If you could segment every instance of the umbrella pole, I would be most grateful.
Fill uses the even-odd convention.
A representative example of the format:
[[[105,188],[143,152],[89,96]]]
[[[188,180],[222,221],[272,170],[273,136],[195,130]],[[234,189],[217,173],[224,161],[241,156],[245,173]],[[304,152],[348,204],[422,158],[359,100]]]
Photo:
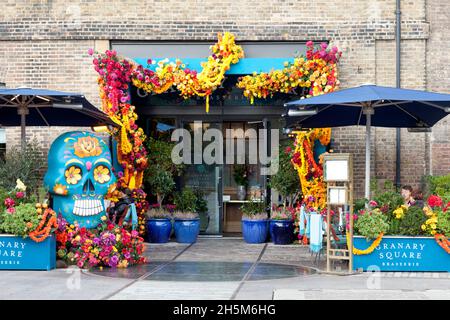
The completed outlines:
[[[370,146],[371,140],[371,121],[372,109],[371,111],[370,109],[366,111],[366,150],[365,171],[365,198],[369,200],[370,200],[370,172],[371,150]]]
[[[23,108],[19,109],[19,111],[21,118],[21,147],[22,151],[24,151],[26,146],[26,135],[25,131],[26,125],[26,114],[27,109]]]

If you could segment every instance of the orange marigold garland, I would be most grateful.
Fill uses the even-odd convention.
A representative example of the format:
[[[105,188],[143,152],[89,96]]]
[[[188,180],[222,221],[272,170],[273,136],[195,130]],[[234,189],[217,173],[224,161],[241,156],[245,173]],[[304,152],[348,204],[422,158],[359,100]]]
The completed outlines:
[[[36,242],[43,242],[51,233],[53,228],[56,229],[58,225],[57,224],[57,219],[55,211],[49,208],[45,208],[40,222],[36,229],[29,233],[29,237]],[[40,204],[36,204],[38,215],[42,210]]]
[[[442,234],[435,234],[435,239],[439,246],[445,250],[449,255],[450,253],[450,242],[446,236]]]

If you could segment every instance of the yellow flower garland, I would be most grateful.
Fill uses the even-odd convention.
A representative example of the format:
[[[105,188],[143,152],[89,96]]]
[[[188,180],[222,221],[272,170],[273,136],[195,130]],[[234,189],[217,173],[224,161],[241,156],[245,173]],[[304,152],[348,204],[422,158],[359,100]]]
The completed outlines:
[[[384,233],[380,233],[379,235],[372,243],[367,249],[361,250],[354,247],[352,253],[355,255],[365,255],[370,254],[378,247],[382,240],[383,234]],[[347,246],[349,249],[350,245],[349,233],[346,234]]]

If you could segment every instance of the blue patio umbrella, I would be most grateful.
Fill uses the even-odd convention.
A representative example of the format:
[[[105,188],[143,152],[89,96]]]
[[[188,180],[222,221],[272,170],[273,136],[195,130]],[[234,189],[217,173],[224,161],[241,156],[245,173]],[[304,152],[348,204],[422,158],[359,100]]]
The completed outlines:
[[[365,197],[370,198],[370,126],[404,128],[430,128],[440,120],[450,113],[450,94],[445,94],[414,90],[385,87],[373,85],[363,85],[358,87],[341,90],[318,96],[286,103],[287,111],[285,115],[287,127],[317,128],[362,125],[366,125],[366,140]]]
[[[42,89],[21,88],[11,89],[5,88],[0,90],[0,127],[9,126],[21,126],[21,139],[22,147],[25,147],[25,126],[63,126],[90,127],[103,124],[115,125],[106,114],[101,111],[91,104],[82,94]]]

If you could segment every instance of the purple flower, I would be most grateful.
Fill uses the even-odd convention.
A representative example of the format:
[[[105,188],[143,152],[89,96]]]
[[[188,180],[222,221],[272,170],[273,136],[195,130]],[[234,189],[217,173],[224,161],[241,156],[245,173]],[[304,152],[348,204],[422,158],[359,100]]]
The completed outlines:
[[[321,47],[324,51],[328,46],[328,44],[324,42],[320,44]]]
[[[306,41],[306,46],[309,47],[313,47],[313,42],[312,41],[308,41],[307,43]]]
[[[119,258],[115,255],[111,257],[109,263],[110,266],[113,267],[117,266],[118,262],[119,262]]]
[[[88,49],[88,53],[91,57],[94,53],[94,50],[91,48]]]

